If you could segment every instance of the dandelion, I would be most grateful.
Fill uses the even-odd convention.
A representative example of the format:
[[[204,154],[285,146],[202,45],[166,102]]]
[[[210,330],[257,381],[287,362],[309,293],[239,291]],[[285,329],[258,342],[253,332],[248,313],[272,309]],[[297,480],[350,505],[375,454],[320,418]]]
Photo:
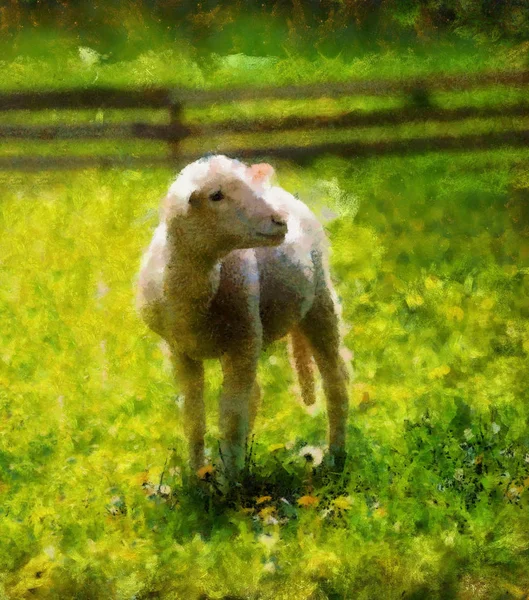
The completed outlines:
[[[271,506],[267,507],[266,507],[259,511],[259,516],[264,520],[271,516],[275,513],[275,507]]]
[[[306,507],[315,506],[319,503],[319,499],[316,497],[308,495],[300,497],[297,502],[299,506]]]
[[[257,497],[256,503],[257,505],[262,504],[266,502],[268,502],[272,499],[270,495],[269,497],[268,495],[266,496],[262,496],[258,498]]]
[[[439,287],[440,283],[438,279],[434,276],[430,275],[425,279],[424,284],[427,290],[431,290],[436,288]]]
[[[264,564],[262,568],[265,573],[269,573],[271,574],[275,573],[276,569],[276,567],[273,561],[270,560],[265,563]]]
[[[439,379],[448,374],[451,370],[449,366],[447,365],[442,365],[440,366],[435,368],[430,371],[428,375],[429,379]]]
[[[96,299],[99,300],[106,296],[110,290],[110,287],[101,279],[100,279],[97,284],[96,291]]]
[[[270,552],[277,542],[277,537],[273,536],[269,534],[263,534],[258,537],[258,539],[259,543],[263,545],[266,549],[269,553]]]
[[[207,479],[211,478],[213,474],[215,469],[212,465],[208,465],[201,467],[197,472],[197,476],[201,479],[207,480]]]
[[[446,314],[448,318],[454,321],[462,321],[464,317],[464,310],[457,306],[452,306],[454,307],[450,307],[446,310]]]
[[[422,297],[418,294],[413,294],[413,293],[406,296],[405,300],[409,308],[412,310],[424,304],[424,301]]]
[[[277,525],[279,520],[275,517],[276,511],[275,507],[271,506],[263,508],[258,514],[265,525]]]
[[[87,47],[78,47],[79,56],[81,61],[88,67],[94,66],[96,64],[100,62],[101,56],[97,51],[91,48]]]
[[[352,502],[350,497],[340,496],[335,499],[333,503],[336,508],[340,510],[350,510],[352,507]]]
[[[169,485],[163,484],[159,486],[158,490],[161,496],[169,496],[171,493],[171,488]]]
[[[307,445],[302,448],[299,452],[299,456],[304,457],[308,463],[312,463],[316,467],[322,463],[323,457],[323,451],[320,447],[312,446]]]

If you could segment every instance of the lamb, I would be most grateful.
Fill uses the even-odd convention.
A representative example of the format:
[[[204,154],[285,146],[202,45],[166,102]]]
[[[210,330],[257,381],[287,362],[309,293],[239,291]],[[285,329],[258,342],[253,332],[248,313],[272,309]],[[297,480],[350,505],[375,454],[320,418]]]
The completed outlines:
[[[248,165],[222,155],[215,155],[192,162],[179,173],[162,204],[160,223],[141,264],[138,283],[138,307],[141,316],[149,328],[163,338],[169,347],[176,380],[181,385],[184,398],[184,427],[188,438],[191,467],[196,470],[203,466],[205,425],[203,359],[220,358],[223,374],[223,387],[220,402],[220,448],[226,472],[234,477],[243,465],[247,439],[253,425],[260,400],[260,389],[256,379],[258,356],[271,342],[290,334],[291,350],[304,402],[310,404],[314,402],[313,358],[321,374],[329,421],[329,461],[343,461],[346,440],[348,368],[341,354],[340,315],[326,260],[326,239],[322,226],[306,205],[280,187],[271,184],[274,168],[267,164]]]

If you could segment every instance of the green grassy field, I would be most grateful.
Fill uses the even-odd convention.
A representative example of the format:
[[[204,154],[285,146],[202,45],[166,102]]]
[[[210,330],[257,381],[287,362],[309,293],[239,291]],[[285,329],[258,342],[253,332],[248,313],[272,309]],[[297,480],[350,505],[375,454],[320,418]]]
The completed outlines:
[[[348,161],[323,157],[304,169],[287,162],[274,162],[280,184],[303,199],[324,219],[330,209],[338,216],[326,224],[332,246],[331,269],[343,306],[347,346],[354,351],[355,378],[350,387],[349,457],[344,476],[330,482],[299,453],[305,445],[324,447],[326,423],[323,397],[310,412],[299,401],[283,341],[261,358],[260,373],[265,399],[256,426],[250,481],[254,487],[241,490],[237,501],[229,506],[208,481],[199,488],[189,483],[180,404],[160,342],[140,321],[134,310],[134,278],[156,222],[159,202],[174,174],[169,170],[123,170],[41,174],[0,173],[0,599],[37,598],[121,599],[174,598],[338,599],[343,598],[525,598],[529,592],[529,494],[528,373],[529,333],[529,150],[502,150],[469,154],[447,154]],[[205,65],[172,48],[159,48],[123,63],[85,65],[72,41],[65,41],[60,54],[6,59],[2,64],[2,89],[96,83],[137,85],[157,82],[199,87],[396,75],[523,67],[524,56],[509,47],[463,49],[445,45],[424,56],[417,52],[371,54],[351,63],[321,57],[313,62],[289,56],[250,69],[245,61],[227,67],[219,58]],[[208,365],[208,449],[214,459],[217,446],[217,401],[221,380],[218,366]],[[504,98],[499,90],[466,97],[477,104]],[[267,107],[271,115],[297,111],[296,102]],[[189,119],[221,118],[221,106],[213,113],[190,111]],[[263,107],[235,106],[233,112],[256,115]],[[16,151],[35,151],[31,145],[18,145]],[[365,100],[365,109],[376,107],[375,101]],[[446,96],[445,105],[462,101]],[[329,100],[329,111],[342,108]],[[401,136],[417,134],[402,127]],[[459,131],[475,130],[468,122]]]

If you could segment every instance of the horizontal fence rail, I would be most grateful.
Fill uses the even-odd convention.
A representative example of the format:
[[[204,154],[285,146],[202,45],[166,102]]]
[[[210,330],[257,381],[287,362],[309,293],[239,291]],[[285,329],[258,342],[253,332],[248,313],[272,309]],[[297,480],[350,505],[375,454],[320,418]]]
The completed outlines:
[[[480,119],[488,118],[529,116],[529,103],[521,103],[512,106],[486,107],[465,107],[454,109],[436,109],[412,107],[394,110],[379,110],[364,113],[359,111],[324,117],[287,117],[281,120],[260,120],[254,121],[228,120],[217,123],[208,123],[197,126],[189,126],[190,134],[221,133],[227,130],[238,133],[269,132],[288,130],[332,128],[330,129],[360,128],[374,126],[382,126],[431,121],[448,122],[474,118]],[[3,133],[0,127],[0,138]]]
[[[325,143],[302,147],[294,146],[251,148],[241,148],[227,153],[242,159],[262,159],[270,156],[302,162],[327,154],[349,158],[354,157],[364,158],[376,156],[404,155],[435,151],[486,151],[492,148],[507,147],[529,147],[529,130],[519,131],[457,136],[439,136],[427,138],[413,138],[399,141],[362,143],[344,142]],[[35,156],[0,157],[0,170],[20,170],[27,171],[50,170],[79,169],[95,167],[101,168],[116,167],[133,168],[141,166],[156,167],[171,166],[175,165],[173,157],[163,155],[121,156],[88,156],[41,157]],[[200,155],[196,153],[181,153],[178,158],[185,163],[196,159]]]
[[[0,94],[0,111],[25,110],[86,109],[162,109],[171,106],[173,102],[170,89],[152,89],[128,90],[108,88],[87,89],[6,93]]]
[[[52,126],[42,125],[27,126],[9,125],[0,125],[0,138],[39,140],[99,139],[144,139],[168,141],[177,141],[189,136],[193,129],[180,124],[166,125],[139,123],[126,123],[124,124],[97,124],[75,125],[56,125]]]
[[[123,153],[112,156],[85,155],[79,156],[0,155],[0,170],[14,170],[79,169],[91,167],[106,167],[172,166],[195,159],[211,149],[208,145],[208,136],[227,133],[248,134],[326,130],[331,133],[349,129],[431,122],[450,123],[471,119],[512,119],[529,117],[529,102],[525,101],[503,105],[442,108],[435,105],[432,94],[441,91],[464,91],[495,86],[523,87],[529,84],[529,71],[430,77],[400,80],[359,81],[311,85],[198,91],[158,88],[127,90],[100,88],[57,91],[0,93],[0,114],[15,111],[75,110],[167,110],[167,124],[154,124],[139,122],[64,124],[0,124],[0,140],[54,141],[95,140],[140,140],[157,141],[168,145],[169,153],[157,155],[143,154],[128,156]],[[455,136],[446,135],[393,140],[314,143],[310,145],[286,145],[261,147],[214,148],[220,152],[243,158],[259,158],[274,157],[300,161],[309,160],[326,153],[346,157],[368,157],[378,155],[423,153],[433,151],[472,151],[503,147],[526,147],[529,141],[529,131],[518,127],[507,131]],[[294,116],[279,118],[227,119],[196,124],[183,122],[182,113],[184,107],[270,99],[303,101],[315,98],[391,95],[404,98],[403,108],[366,111],[354,110],[334,115]],[[203,151],[191,152],[181,148],[181,142],[190,138],[203,141]]]
[[[254,87],[217,90],[201,90],[150,88],[139,90],[118,90],[111,88],[99,88],[83,90],[5,93],[0,95],[0,111],[19,110],[113,108],[163,108],[178,100],[183,103],[198,105],[237,101],[246,101],[264,99],[301,99],[334,96],[379,96],[411,93],[417,90],[446,91],[464,91],[498,85],[514,87],[529,85],[529,71],[499,72],[415,78],[406,81],[391,79],[359,81],[277,87]]]

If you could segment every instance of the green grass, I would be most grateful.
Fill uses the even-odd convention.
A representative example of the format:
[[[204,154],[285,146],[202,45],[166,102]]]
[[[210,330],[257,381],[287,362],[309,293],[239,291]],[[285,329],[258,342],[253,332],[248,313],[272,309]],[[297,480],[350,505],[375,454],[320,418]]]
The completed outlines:
[[[529,449],[528,421],[529,283],[529,150],[503,150],[471,154],[447,154],[348,161],[323,157],[304,169],[287,162],[274,163],[282,186],[304,199],[323,218],[328,208],[339,216],[326,224],[332,246],[331,269],[343,306],[347,345],[354,351],[355,378],[350,387],[349,456],[344,477],[329,479],[298,454],[304,445],[324,446],[326,421],[321,393],[315,410],[307,411],[299,400],[282,341],[261,359],[260,373],[265,399],[256,426],[250,477],[229,502],[215,491],[213,479],[198,487],[189,482],[181,409],[159,340],[145,328],[134,311],[133,284],[141,256],[156,224],[158,205],[173,175],[168,169],[0,175],[0,598],[282,598],[286,599],[389,598],[522,598],[527,593]],[[99,83],[184,83],[191,86],[319,80],[325,72],[334,78],[441,71],[443,51],[450,70],[506,67],[507,48],[450,54],[445,48],[429,60],[387,53],[350,64],[283,58],[263,73],[209,71],[171,50],[182,66],[177,72],[162,51],[99,69]],[[3,88],[90,83],[94,77],[81,69],[72,50],[53,60],[30,58],[4,64]],[[217,446],[217,401],[221,380],[218,366],[213,364],[207,367],[208,449],[214,459]]]

